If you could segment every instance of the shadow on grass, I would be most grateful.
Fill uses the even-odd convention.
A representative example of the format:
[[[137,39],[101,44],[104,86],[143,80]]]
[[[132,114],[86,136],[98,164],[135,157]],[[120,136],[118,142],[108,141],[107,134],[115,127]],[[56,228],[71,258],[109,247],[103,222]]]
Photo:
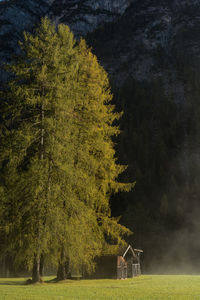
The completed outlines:
[[[50,278],[52,279],[45,278],[39,283],[33,283],[30,277],[25,278],[25,277],[21,278],[17,278],[19,279],[17,281],[16,278],[10,278],[6,279],[4,278],[0,278],[0,287],[1,285],[10,286],[17,286],[34,285],[47,284],[51,284],[55,283],[62,284],[71,283],[77,281],[81,281],[81,280],[78,276],[78,278],[75,277],[64,280],[57,280],[57,278],[56,277]],[[89,279],[87,280],[91,280],[93,279]]]
[[[19,285],[17,286],[21,285],[20,286],[28,284],[26,282],[26,280],[20,281],[9,280],[9,279],[5,281],[1,281],[1,278],[0,280],[0,285]]]

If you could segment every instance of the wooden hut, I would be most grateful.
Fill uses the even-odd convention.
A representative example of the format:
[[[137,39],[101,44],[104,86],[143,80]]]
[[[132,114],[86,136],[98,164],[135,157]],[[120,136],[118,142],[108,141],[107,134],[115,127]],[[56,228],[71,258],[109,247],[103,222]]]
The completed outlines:
[[[96,269],[94,273],[90,276],[88,277],[93,278],[112,278],[123,279],[130,278],[135,276],[139,276],[141,274],[140,259],[140,254],[144,251],[137,249],[133,249],[130,245],[118,256],[110,255],[106,256],[102,256],[96,259]]]
[[[134,249],[129,245],[122,255],[117,257],[117,279],[123,279],[130,278],[132,277],[141,275],[140,256],[140,255],[143,251],[139,249]]]

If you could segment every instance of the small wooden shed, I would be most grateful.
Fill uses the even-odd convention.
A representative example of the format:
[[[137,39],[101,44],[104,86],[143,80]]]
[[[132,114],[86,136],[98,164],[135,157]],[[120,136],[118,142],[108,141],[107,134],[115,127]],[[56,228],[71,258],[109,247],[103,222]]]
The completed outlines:
[[[130,244],[122,255],[117,257],[117,279],[124,279],[133,277],[141,275],[140,256],[140,255],[143,251],[139,249],[133,249]]]
[[[115,255],[111,255],[103,256],[96,258],[96,268],[93,274],[90,275],[89,278],[102,278],[123,279],[130,278],[135,276],[139,276],[141,274],[140,259],[140,254],[144,251],[137,249],[133,249],[130,245],[122,251],[121,255],[117,256]]]

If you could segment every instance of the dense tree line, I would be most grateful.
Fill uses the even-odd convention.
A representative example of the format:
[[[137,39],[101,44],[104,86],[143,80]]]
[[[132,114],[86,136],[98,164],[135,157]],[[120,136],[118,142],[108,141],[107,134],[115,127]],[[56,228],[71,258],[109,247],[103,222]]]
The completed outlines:
[[[118,126],[114,125],[120,117],[122,113],[116,113],[115,108],[111,103],[112,97],[109,86],[107,75],[83,40],[76,42],[68,27],[62,24],[56,27],[45,17],[34,34],[24,33],[24,40],[21,44],[21,54],[7,67],[11,80],[3,89],[1,107],[2,112],[0,157],[1,165],[0,207],[1,229],[1,255],[10,257],[16,265],[25,265],[32,270],[32,282],[40,282],[44,262],[54,262],[58,267],[57,279],[65,279],[69,271],[90,272],[94,267],[94,258],[103,253],[115,253],[119,246],[125,243],[123,236],[130,233],[128,229],[118,223],[118,218],[111,217],[109,200],[112,194],[121,191],[129,191],[134,184],[120,182],[116,179],[127,168],[117,163],[112,137],[119,134]]]
[[[132,79],[130,79],[121,90],[115,92],[115,100],[118,108],[123,109],[124,113],[121,125],[122,127],[122,133],[118,140],[118,154],[122,162],[126,160],[129,166],[127,171],[123,176],[127,179],[131,177],[136,180],[135,190],[127,195],[122,194],[117,196],[112,205],[114,213],[119,214],[121,202],[124,203],[122,215],[124,224],[128,224],[134,232],[134,234],[130,241],[145,250],[146,263],[151,261],[156,252],[161,250],[165,244],[165,237],[183,222],[181,214],[176,213],[178,202],[177,198],[178,172],[180,171],[174,162],[179,155],[183,144],[183,124],[182,113],[179,106],[175,102],[173,97],[167,97],[163,92],[162,80],[156,80],[150,83],[140,83]]]
[[[122,175],[124,179],[134,178],[137,182],[134,190],[126,195],[122,193],[113,199],[112,209],[113,213],[122,215],[122,222],[135,232],[131,237],[130,242],[144,250],[143,262],[146,270],[154,272],[163,264],[163,271],[170,267],[178,269],[179,262],[199,270],[200,263],[198,254],[200,247],[198,242],[199,222],[199,178],[200,174],[199,159],[199,65],[199,49],[196,45],[197,38],[195,31],[192,37],[190,30],[187,26],[181,30],[174,31],[174,35],[169,35],[170,49],[162,46],[155,49],[147,49],[142,37],[138,46],[133,34],[137,34],[138,22],[144,22],[135,16],[135,10],[134,6],[127,11],[125,16],[115,23],[108,23],[88,35],[88,43],[93,46],[95,52],[99,58],[111,72],[113,78],[112,87],[114,95],[114,102],[119,110],[123,109],[124,113],[121,124],[122,133],[117,140],[118,155],[121,161],[128,163],[129,169]],[[154,64],[145,79],[138,76],[140,70],[140,61],[143,65],[147,57],[153,58]],[[116,85],[115,79],[120,83]],[[157,29],[162,31],[162,27]]]
[[[129,166],[128,170],[122,175],[123,179],[134,178],[136,182],[135,189],[126,195],[122,193],[114,198],[112,205],[113,213],[117,215],[122,214],[122,223],[135,232],[130,238],[130,242],[144,249],[144,256],[143,263],[146,271],[155,272],[159,267],[166,272],[171,269],[190,264],[191,269],[199,266],[198,254],[199,246],[197,240],[199,205],[199,176],[200,172],[199,159],[199,90],[198,68],[199,64],[197,57],[181,57],[179,52],[179,57],[174,59],[177,64],[178,77],[183,86],[184,92],[184,102],[176,98],[173,89],[166,91],[162,78],[149,82],[139,82],[130,77],[121,89],[114,89],[116,107],[124,112],[121,124],[122,133],[117,139],[118,155],[122,163],[126,161]]]

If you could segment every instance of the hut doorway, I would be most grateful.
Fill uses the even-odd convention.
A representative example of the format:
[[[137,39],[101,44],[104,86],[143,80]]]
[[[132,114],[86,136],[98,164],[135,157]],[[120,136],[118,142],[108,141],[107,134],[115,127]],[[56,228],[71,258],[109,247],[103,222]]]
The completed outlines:
[[[140,256],[140,255],[143,251],[139,249],[134,249],[129,245],[123,255],[117,257],[117,278],[119,279],[123,279],[130,278],[141,275]]]

